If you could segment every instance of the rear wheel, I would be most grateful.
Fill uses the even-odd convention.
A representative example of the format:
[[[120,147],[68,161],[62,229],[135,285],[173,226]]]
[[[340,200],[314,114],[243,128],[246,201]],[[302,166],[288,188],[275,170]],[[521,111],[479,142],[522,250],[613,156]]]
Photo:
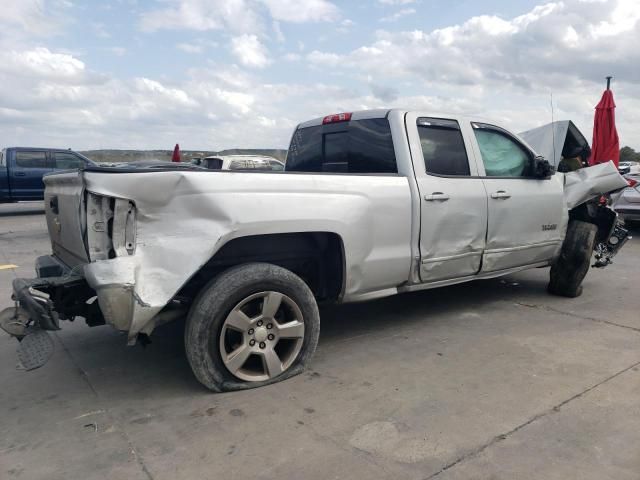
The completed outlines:
[[[596,239],[597,227],[591,223],[574,220],[569,223],[566,236],[559,255],[552,265],[550,273],[550,281],[548,285],[548,291],[552,294],[574,298],[582,294],[582,282],[588,271]]]
[[[188,317],[185,335],[186,354],[195,376],[208,388],[214,391],[234,390],[259,386],[279,381],[301,372],[315,351],[319,334],[319,313],[313,294],[303,280],[288,270],[271,264],[254,263],[235,267],[223,273],[206,286],[195,300]]]

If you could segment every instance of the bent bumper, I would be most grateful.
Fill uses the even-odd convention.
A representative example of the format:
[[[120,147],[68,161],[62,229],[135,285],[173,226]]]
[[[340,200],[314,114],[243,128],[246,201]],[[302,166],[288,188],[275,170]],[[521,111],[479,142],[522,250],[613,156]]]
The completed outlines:
[[[42,288],[46,289],[46,284],[42,282],[42,279],[27,279],[17,278],[12,282],[13,290],[13,299],[18,302],[21,307],[28,312],[28,316],[31,321],[42,329],[47,330],[59,330],[59,317],[54,309],[54,305],[48,294],[38,290],[38,288]]]
[[[72,320],[76,317],[83,317],[89,326],[108,324],[119,330],[128,332],[128,344],[134,344],[139,333],[149,334],[156,326],[173,318],[177,315],[174,308],[166,314],[158,315],[164,306],[151,306],[142,301],[135,291],[135,266],[132,257],[83,264],[81,268],[72,269],[54,255],[39,257],[36,261],[37,278],[29,279],[21,278],[14,280],[12,297],[26,313],[29,319],[29,325],[34,325],[43,330],[60,330],[60,320]]]
[[[89,300],[96,295],[82,275],[76,274],[54,256],[43,256],[36,259],[36,272],[38,277],[32,279],[18,278],[12,281],[13,292],[12,299],[18,303],[20,307],[27,312],[29,319],[29,324],[44,330],[60,330],[60,319],[72,320],[77,316],[83,316],[91,326],[104,323],[101,313],[97,305],[92,306]]]

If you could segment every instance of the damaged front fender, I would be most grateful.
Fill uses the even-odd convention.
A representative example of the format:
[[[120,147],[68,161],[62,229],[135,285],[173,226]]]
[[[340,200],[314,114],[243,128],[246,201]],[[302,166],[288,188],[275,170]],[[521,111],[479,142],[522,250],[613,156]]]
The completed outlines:
[[[592,199],[604,194],[610,193],[628,186],[626,180],[619,174],[617,169],[612,161],[604,164],[600,164],[570,172],[564,174],[564,198],[566,206],[570,210]]]

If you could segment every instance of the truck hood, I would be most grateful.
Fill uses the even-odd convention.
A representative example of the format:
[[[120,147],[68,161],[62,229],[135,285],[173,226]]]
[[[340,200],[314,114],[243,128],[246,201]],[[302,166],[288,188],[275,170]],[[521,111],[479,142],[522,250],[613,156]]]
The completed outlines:
[[[593,166],[564,174],[564,197],[566,205],[569,210],[603,194],[610,193],[628,186],[627,181],[619,174],[614,162],[610,162]]]

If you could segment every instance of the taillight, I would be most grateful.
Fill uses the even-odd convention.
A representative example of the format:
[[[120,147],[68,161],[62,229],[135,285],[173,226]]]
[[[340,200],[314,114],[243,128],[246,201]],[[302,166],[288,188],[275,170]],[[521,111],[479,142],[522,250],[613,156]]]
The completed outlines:
[[[335,114],[329,115],[324,117],[322,123],[323,125],[328,124],[335,123],[351,121],[352,113],[338,113],[340,114]]]
[[[86,198],[87,212],[87,233],[86,237],[90,261],[106,260],[134,254],[136,246],[136,209],[134,203],[126,199],[115,198],[92,193],[88,193]]]
[[[629,186],[630,187],[635,187],[638,183],[639,182],[635,180],[630,178],[628,178],[626,179]]]

